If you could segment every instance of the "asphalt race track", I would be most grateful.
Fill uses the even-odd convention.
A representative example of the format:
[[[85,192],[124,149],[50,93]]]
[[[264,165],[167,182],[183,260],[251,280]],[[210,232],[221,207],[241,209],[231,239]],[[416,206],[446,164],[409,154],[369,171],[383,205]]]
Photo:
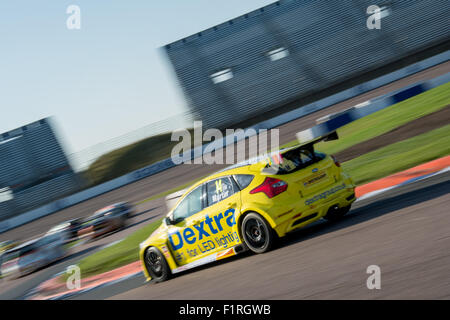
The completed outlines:
[[[450,171],[442,174],[406,185],[371,198],[356,202],[347,216],[341,221],[334,223],[319,221],[284,238],[275,249],[262,255],[244,254],[182,273],[167,282],[158,284],[146,283],[142,275],[109,286],[96,289],[75,297],[74,299],[286,299],[450,299],[450,232],[450,214]],[[18,280],[2,282],[0,299],[21,299],[30,290],[46,279],[90,253],[117,236],[114,234],[91,244],[60,263]],[[378,265],[381,269],[381,290],[368,290],[366,286],[368,275],[365,271],[369,265]]]
[[[450,269],[450,219],[448,215],[450,183],[449,173],[400,188],[388,194],[358,202],[347,218],[334,225],[319,223],[292,235],[282,241],[280,248],[263,255],[253,256],[248,254],[230,259],[226,262],[185,273],[166,283],[155,285],[143,285],[144,277],[138,277],[104,288],[92,291],[78,297],[82,299],[215,299],[232,299],[337,298],[450,298],[450,283],[448,276]],[[118,201],[137,202],[213,172],[225,166],[219,165],[181,165],[25,225],[1,234],[0,241],[8,239],[25,239],[46,231],[56,224],[69,219],[88,215],[102,207]],[[14,281],[0,281],[0,299],[13,299],[20,298],[36,285],[104,245],[123,238],[141,227],[166,213],[163,198],[140,204],[127,229],[78,248],[72,256],[50,267]],[[317,118],[338,111],[413,83],[430,79],[450,72],[450,61],[300,119],[295,120],[280,127],[280,144],[294,140],[296,132],[314,125]],[[372,264],[380,265],[382,272],[382,290],[369,291],[366,287],[366,267]]]
[[[356,203],[348,215],[341,221],[332,224],[320,221],[283,239],[278,248],[261,255],[245,254],[183,273],[166,282],[157,284],[145,283],[142,276],[80,295],[78,299],[222,299],[450,299],[450,213],[450,171]],[[370,275],[365,271],[369,265],[378,265],[381,269],[381,290],[368,290],[365,283]]]

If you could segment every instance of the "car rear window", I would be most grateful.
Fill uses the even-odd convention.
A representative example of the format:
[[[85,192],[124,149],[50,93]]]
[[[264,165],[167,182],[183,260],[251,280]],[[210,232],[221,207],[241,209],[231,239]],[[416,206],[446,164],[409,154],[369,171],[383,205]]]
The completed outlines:
[[[279,175],[292,173],[299,170],[307,167],[324,159],[327,156],[324,154],[316,151],[311,147],[309,148],[297,148],[286,152],[278,156],[278,161],[271,161],[267,165],[263,171]]]

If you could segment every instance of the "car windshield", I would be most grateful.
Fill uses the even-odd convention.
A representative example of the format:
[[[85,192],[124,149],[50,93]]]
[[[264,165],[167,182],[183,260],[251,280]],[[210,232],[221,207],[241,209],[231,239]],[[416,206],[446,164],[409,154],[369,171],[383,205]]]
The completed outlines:
[[[202,199],[203,197],[202,186],[200,186],[195,189],[180,202],[173,212],[173,221],[180,221],[202,210]]]
[[[108,210],[102,211],[94,213],[94,214],[87,218],[86,217],[85,223],[88,223],[96,220],[97,219],[103,218],[106,214],[111,212],[114,209],[110,209]]]
[[[37,242],[35,242],[28,245],[14,249],[11,250],[7,252],[3,255],[2,260],[3,263],[18,258],[27,254],[37,249]]]
[[[81,224],[83,226],[85,226],[95,222],[97,220],[103,217],[104,214],[103,213],[101,214],[96,214],[85,219]]]

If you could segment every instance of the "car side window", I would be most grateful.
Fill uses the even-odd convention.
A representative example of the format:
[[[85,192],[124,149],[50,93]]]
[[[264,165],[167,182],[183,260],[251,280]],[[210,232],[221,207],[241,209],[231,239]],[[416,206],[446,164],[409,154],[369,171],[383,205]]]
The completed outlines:
[[[230,177],[225,177],[214,180],[207,182],[207,194],[208,206],[215,204],[229,197],[235,193],[236,189],[231,181]]]
[[[179,204],[173,211],[173,221],[180,221],[199,212],[203,209],[203,200],[202,202],[203,194],[203,189],[201,185],[187,195]]]
[[[238,175],[234,175],[234,177],[240,188],[242,190],[249,186],[252,181],[254,177],[253,175],[245,174],[236,174]]]

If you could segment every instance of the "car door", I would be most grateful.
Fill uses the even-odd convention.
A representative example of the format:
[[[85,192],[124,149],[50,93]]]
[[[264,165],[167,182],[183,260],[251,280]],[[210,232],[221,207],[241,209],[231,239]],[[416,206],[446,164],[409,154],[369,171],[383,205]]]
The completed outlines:
[[[240,213],[241,204],[240,191],[237,184],[231,176],[225,176],[206,182],[206,206],[203,211],[205,223],[210,236],[207,240],[211,241],[207,243],[208,247],[213,247],[210,252],[218,252],[239,244],[241,242],[238,234],[235,230],[236,221],[235,217]]]
[[[204,185],[200,185],[194,189],[182,199],[175,209],[173,210],[172,217],[173,224],[168,227],[168,237],[169,247],[178,265],[184,265],[198,259],[203,256],[198,247],[198,241],[202,239],[204,235],[197,230],[202,226],[204,202],[205,198]]]

